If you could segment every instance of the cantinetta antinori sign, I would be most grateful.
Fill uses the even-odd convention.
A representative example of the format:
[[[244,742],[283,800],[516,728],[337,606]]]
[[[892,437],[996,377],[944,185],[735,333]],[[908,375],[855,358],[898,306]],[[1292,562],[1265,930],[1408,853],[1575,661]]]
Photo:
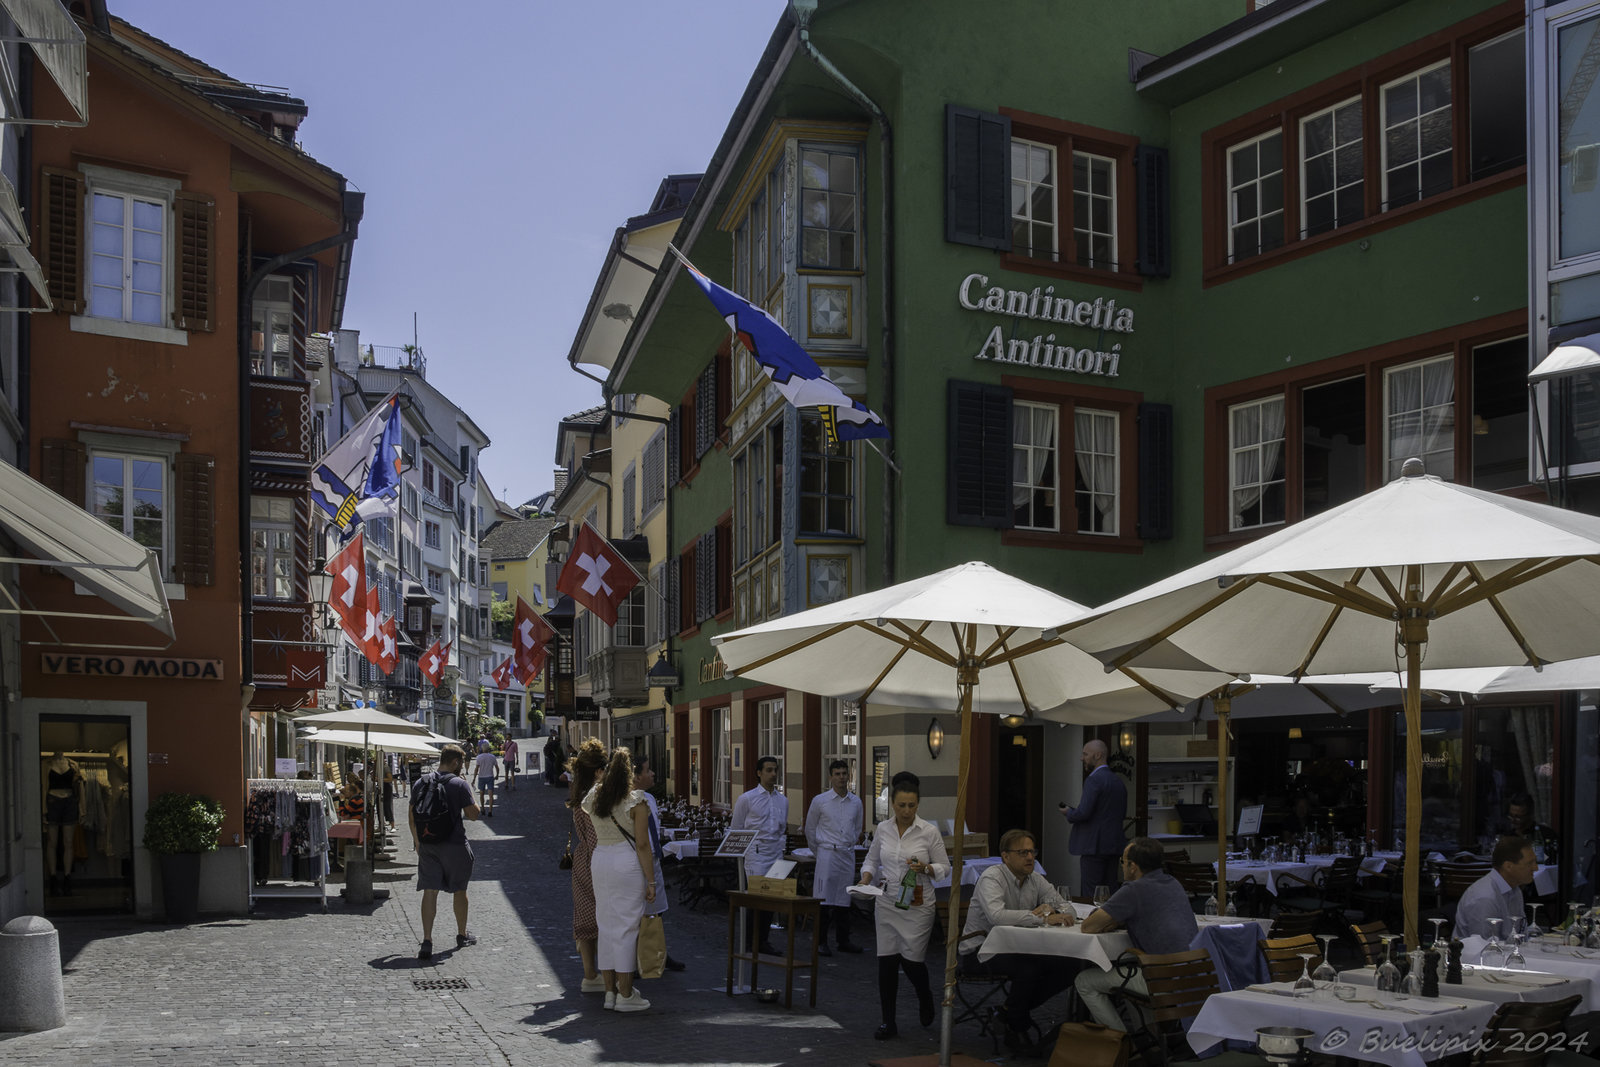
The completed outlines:
[[[1041,331],[1030,337],[1008,336],[1004,325],[995,325],[973,358],[977,359],[1117,378],[1121,352],[1121,341],[1110,344],[1106,350],[1075,346],[1065,327],[1124,334],[1134,332],[1134,311],[1128,307],[1118,308],[1115,299],[1076,300],[1056,293],[1054,285],[1037,286],[1031,289],[1010,289],[990,285],[987,275],[974,273],[964,277],[957,291],[960,307],[972,311],[1043,322],[1064,328],[1058,344],[1058,333]]]

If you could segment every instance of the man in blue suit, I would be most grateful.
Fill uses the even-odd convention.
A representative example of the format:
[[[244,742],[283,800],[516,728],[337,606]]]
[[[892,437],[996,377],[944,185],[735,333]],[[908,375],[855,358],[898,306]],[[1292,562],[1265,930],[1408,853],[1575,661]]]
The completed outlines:
[[[1086,896],[1092,894],[1096,886],[1105,885],[1114,890],[1118,883],[1118,862],[1125,845],[1123,826],[1126,809],[1126,789],[1120,777],[1107,766],[1108,748],[1102,740],[1092,739],[1082,747],[1081,762],[1087,774],[1078,806],[1063,806],[1063,814],[1073,825],[1069,841],[1069,853],[1080,857],[1081,892]]]

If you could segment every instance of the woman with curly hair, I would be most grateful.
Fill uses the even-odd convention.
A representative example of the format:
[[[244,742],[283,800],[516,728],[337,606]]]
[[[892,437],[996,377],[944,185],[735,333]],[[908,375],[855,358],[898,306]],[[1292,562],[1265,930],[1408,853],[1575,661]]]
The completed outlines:
[[[637,962],[637,944],[641,920],[647,903],[654,903],[657,891],[649,833],[650,810],[644,793],[634,788],[631,752],[623,746],[614,749],[601,780],[586,794],[581,807],[591,818],[597,843],[591,860],[599,936],[596,961],[604,982],[606,1009],[624,1013],[647,1010],[649,1003],[634,987],[633,975]]]
[[[572,858],[573,932],[585,975],[580,987],[582,992],[603,992],[606,986],[596,967],[596,951],[598,935],[595,900],[591,871],[591,858],[596,842],[595,830],[590,818],[580,805],[606,764],[604,745],[597,738],[589,738],[579,747],[567,764],[570,787],[568,806],[572,812]]]

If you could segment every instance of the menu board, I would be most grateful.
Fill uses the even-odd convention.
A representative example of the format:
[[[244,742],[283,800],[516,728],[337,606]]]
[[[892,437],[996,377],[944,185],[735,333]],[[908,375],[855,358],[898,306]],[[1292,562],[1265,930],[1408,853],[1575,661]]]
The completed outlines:
[[[751,829],[727,831],[714,855],[721,857],[742,857],[754,842],[758,831]]]

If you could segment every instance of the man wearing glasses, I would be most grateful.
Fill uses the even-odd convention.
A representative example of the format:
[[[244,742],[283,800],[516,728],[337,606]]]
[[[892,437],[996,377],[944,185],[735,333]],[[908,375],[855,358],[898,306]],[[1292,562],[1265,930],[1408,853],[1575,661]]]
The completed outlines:
[[[1108,901],[1083,920],[1082,932],[1095,934],[1125,928],[1134,949],[1148,955],[1161,955],[1187,951],[1199,931],[1187,894],[1180,883],[1164,870],[1163,845],[1148,837],[1136,837],[1126,846],[1121,861],[1123,884]],[[1092,967],[1077,975],[1075,989],[1097,1023],[1121,1031],[1127,1029],[1110,996],[1112,991],[1121,988],[1140,996],[1149,993],[1141,970],[1125,983],[1116,969],[1107,972]]]
[[[1001,1009],[1006,1047],[1022,1051],[1033,1043],[1031,1011],[1070,987],[1083,961],[1065,957],[1017,953],[996,955],[983,962],[976,955],[986,933],[995,926],[1038,927],[1048,925],[1073,925],[1076,917],[1071,907],[1035,868],[1036,844],[1027,830],[1015,829],[1005,832],[1000,841],[1002,865],[987,867],[975,885],[960,944],[960,966],[963,973],[1005,975],[1011,979],[1010,993]]]

